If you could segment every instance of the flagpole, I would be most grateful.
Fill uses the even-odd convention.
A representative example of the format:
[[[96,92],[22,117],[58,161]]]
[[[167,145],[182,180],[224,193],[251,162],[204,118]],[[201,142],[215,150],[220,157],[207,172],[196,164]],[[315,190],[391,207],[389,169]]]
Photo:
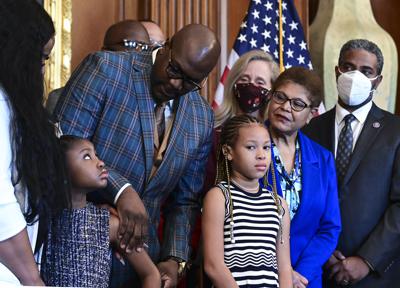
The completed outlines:
[[[227,0],[221,0],[219,5],[220,11],[220,24],[221,22],[220,29],[220,41],[221,47],[220,64],[220,68],[221,74],[224,70],[227,63],[228,55],[228,50],[227,46],[228,38],[227,36],[228,32],[228,26],[227,22],[228,16],[227,14],[228,8]]]
[[[279,6],[279,60],[280,72],[282,72],[286,69],[284,67],[283,56],[283,30],[282,11],[282,0],[278,0]]]

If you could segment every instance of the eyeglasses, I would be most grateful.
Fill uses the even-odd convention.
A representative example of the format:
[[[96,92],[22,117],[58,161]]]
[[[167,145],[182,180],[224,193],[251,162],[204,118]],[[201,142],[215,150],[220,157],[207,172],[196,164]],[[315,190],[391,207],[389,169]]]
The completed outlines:
[[[164,47],[165,41],[162,42],[154,40],[151,38],[150,37],[150,42],[152,46],[152,49],[155,50],[159,48],[160,48]]]
[[[281,105],[289,101],[291,107],[294,111],[299,112],[303,111],[304,109],[308,107],[312,107],[312,105],[309,105],[302,100],[298,98],[294,98],[292,99],[288,98],[286,94],[280,91],[275,91],[273,92],[272,93],[272,98],[276,104],[281,104]]]
[[[127,39],[123,39],[122,41],[117,43],[102,47],[104,48],[102,49],[113,51],[121,51],[121,47],[127,49],[125,50],[130,50],[145,51],[152,50],[152,45],[139,41],[131,40]]]
[[[139,41],[131,40],[127,39],[123,39],[123,46],[129,48],[135,49],[141,51],[145,51],[150,50],[150,45],[146,43]]]
[[[207,79],[207,77],[206,77],[202,80],[199,82],[196,81],[191,79],[182,72],[180,68],[173,64],[172,59],[172,49],[173,48],[169,47],[169,62],[166,68],[166,72],[169,78],[174,79],[181,79],[183,83],[183,85],[188,85],[190,89],[188,90],[193,91],[197,91],[201,89],[204,85]]]

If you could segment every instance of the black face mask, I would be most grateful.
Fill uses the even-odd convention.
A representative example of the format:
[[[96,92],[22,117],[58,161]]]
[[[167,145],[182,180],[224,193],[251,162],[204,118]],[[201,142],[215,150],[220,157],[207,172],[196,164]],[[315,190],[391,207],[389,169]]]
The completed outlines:
[[[251,113],[258,110],[262,107],[267,103],[268,94],[269,90],[265,88],[253,85],[252,83],[243,83],[241,84],[235,84],[235,95],[239,105],[240,109],[245,113]]]

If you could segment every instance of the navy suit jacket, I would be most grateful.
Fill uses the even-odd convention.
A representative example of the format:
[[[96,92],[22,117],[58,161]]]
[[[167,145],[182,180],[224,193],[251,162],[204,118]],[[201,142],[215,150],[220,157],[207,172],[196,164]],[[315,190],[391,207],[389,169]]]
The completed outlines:
[[[149,234],[149,254],[156,263],[168,256],[174,256],[187,260],[190,252],[189,244],[194,220],[199,211],[201,190],[203,183],[206,161],[211,145],[211,137],[213,126],[213,113],[207,102],[196,92],[191,92],[174,101],[179,102],[168,144],[162,162],[154,176],[149,178],[153,166],[155,117],[154,112],[155,103],[152,98],[150,88],[150,75],[152,64],[151,52],[117,52],[103,51],[90,54],[74,72],[67,84],[56,107],[55,113],[64,134],[70,134],[90,139],[94,144],[99,156],[105,163],[110,173],[108,186],[103,196],[112,204],[118,191],[127,184],[131,184],[139,194],[147,210],[150,219]],[[168,203],[164,207],[165,227],[161,248],[158,240],[156,230],[159,224],[160,207],[168,197]]]
[[[380,287],[398,287],[398,282],[400,275],[400,118],[379,108],[373,104],[365,122],[352,154],[347,172],[341,185],[338,189],[342,221],[342,230],[337,247],[346,257],[358,255],[370,262],[376,271],[350,287],[369,287],[373,288]],[[303,129],[308,136],[333,152],[335,144],[335,107],[329,111],[311,120],[310,124]],[[336,283],[330,280],[329,287],[337,287]]]
[[[291,222],[290,236],[291,261],[293,269],[306,277],[309,281],[308,288],[322,287],[322,266],[328,259],[335,249],[341,228],[340,213],[338,199],[334,158],[330,152],[310,139],[299,131],[298,136],[301,152],[302,182],[302,189],[300,203],[300,207]],[[278,194],[282,195],[279,175],[275,172],[277,179],[277,186]],[[272,183],[272,174],[270,171],[268,177],[270,183]],[[272,161],[276,171],[276,162]]]

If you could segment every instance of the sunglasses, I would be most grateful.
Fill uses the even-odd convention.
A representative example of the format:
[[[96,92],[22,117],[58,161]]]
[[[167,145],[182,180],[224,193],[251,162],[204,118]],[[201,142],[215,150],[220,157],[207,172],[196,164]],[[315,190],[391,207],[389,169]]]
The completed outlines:
[[[167,66],[165,70],[169,78],[174,79],[181,79],[185,85],[189,88],[190,91],[197,91],[201,89],[204,85],[208,77],[206,77],[202,80],[200,81],[196,81],[192,79],[183,73],[181,69],[174,64],[172,58],[172,49],[173,48],[169,47],[169,61]]]

